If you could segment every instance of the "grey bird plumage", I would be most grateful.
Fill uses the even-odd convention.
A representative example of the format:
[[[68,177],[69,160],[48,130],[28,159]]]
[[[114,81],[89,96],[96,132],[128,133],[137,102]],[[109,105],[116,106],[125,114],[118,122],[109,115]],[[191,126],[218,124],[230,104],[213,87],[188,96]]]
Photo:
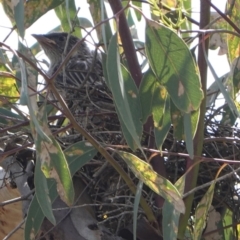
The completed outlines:
[[[111,94],[106,85],[103,75],[101,59],[97,51],[92,51],[84,41],[80,41],[77,37],[64,33],[50,33],[52,34],[38,35],[33,35],[37,40],[41,46],[49,60],[50,64],[47,74],[51,78],[62,63],[66,56],[78,42],[78,45],[57,75],[53,80],[56,87],[68,106],[77,121],[87,129],[97,129],[99,125],[104,126],[104,129],[107,121],[112,121],[110,115],[115,114],[115,110],[111,96]]]
[[[55,81],[57,88],[76,87],[82,86],[83,83],[92,83],[90,84],[98,83],[102,81],[102,68],[99,56],[89,49],[86,43],[82,41],[75,50],[60,73],[58,75]],[[50,61],[50,66],[48,72],[48,76],[51,77],[56,71],[62,62],[64,58],[71,51],[74,46],[80,39],[67,33],[50,33],[52,34],[38,35],[34,34],[33,36],[37,39]]]

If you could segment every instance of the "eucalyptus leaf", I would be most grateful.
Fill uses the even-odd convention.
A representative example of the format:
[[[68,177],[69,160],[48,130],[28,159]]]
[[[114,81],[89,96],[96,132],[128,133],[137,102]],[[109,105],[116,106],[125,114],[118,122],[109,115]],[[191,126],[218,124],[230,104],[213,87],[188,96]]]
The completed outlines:
[[[76,7],[75,2],[74,0],[66,0],[66,1],[56,8],[55,7],[55,12],[59,19],[61,23],[62,31],[71,33],[74,28],[74,32],[72,34],[76,36],[77,37],[81,38],[82,36],[80,29],[77,27],[75,29],[76,22],[75,24],[74,21],[74,20],[78,20],[77,25],[78,26],[79,24],[79,20],[77,17],[77,11]],[[73,25],[74,23],[75,25]]]
[[[189,155],[192,160],[194,156],[193,142],[193,138],[191,126],[191,113],[184,113],[183,117],[185,138],[186,143],[186,147]]]
[[[14,6],[14,16],[17,27],[19,34],[23,39],[24,37],[25,32],[24,19],[24,0],[18,0]]]
[[[201,200],[198,204],[196,209],[195,212],[195,221],[193,235],[194,239],[199,240],[201,239],[202,235],[202,233],[206,224],[208,212],[211,206],[212,201],[214,193],[215,185],[216,182],[213,182]]]
[[[179,223],[180,213],[174,209],[174,207],[170,202],[166,201],[165,200],[163,207],[163,220],[162,224],[163,230],[163,239],[169,239],[173,240],[177,239],[178,233],[178,229]],[[183,195],[185,186],[186,174],[183,175],[183,176],[178,179],[178,180],[174,185],[177,189],[179,191],[180,195]]]
[[[152,21],[148,20],[146,26],[146,50],[150,65],[160,84],[165,86],[172,100],[179,110],[188,113],[199,108],[201,101],[203,98],[203,93],[201,89],[199,72],[191,53],[184,41],[172,30],[162,25]]]
[[[46,178],[45,177],[41,169],[41,165],[40,161],[39,156],[37,158],[35,170],[34,182],[35,188],[35,192],[39,205],[40,206],[45,217],[54,225],[57,223],[53,214],[51,200],[49,196],[49,191]]]
[[[86,163],[92,159],[96,154],[97,150],[86,141],[82,141],[74,144],[65,149],[64,153],[66,157],[69,167],[72,176]],[[25,235],[25,240],[35,239],[35,237],[37,234],[41,226],[44,219],[44,215],[39,204],[35,195],[31,203],[29,208],[25,226],[24,237]],[[56,190],[56,182],[52,179],[47,179],[48,186],[49,192],[49,199],[50,197],[52,204],[56,198],[57,198],[58,194]]]
[[[128,143],[132,149],[141,148],[140,139],[142,133],[141,112],[141,107],[139,98],[138,94],[138,90],[130,74],[125,67],[121,67],[119,54],[118,50],[117,39],[117,33],[112,38],[109,45],[106,67],[107,65],[108,84],[113,94],[114,102],[118,113],[128,131],[128,134],[123,133]],[[135,144],[129,144],[133,141],[128,138],[129,133]]]
[[[178,212],[183,213],[185,212],[185,206],[180,194],[174,185],[168,180],[155,172],[152,168],[150,164],[142,160],[136,156],[130,153],[121,151],[116,152],[121,156],[128,166],[133,172],[137,178],[138,178],[142,181],[150,188],[156,193],[161,196],[166,200],[170,202]]]
[[[55,138],[52,134],[48,126],[47,118],[46,113],[46,108],[43,104],[38,114],[38,119],[41,125],[41,127],[44,132],[48,137],[51,141],[46,141],[37,133],[35,141],[36,146],[37,154],[41,163],[41,168],[46,178],[54,178],[57,184],[57,190],[60,197],[67,205],[72,205],[74,200],[74,190],[70,172],[67,161],[63,152],[59,144]]]
[[[22,33],[23,25],[25,29],[26,29],[32,25],[33,23],[47,12],[52,9],[53,9],[58,6],[65,1],[63,0],[47,0],[29,1],[25,1],[21,0],[16,2],[20,2],[18,12],[15,12],[15,10],[14,5],[13,7],[11,3],[15,1],[3,0],[1,2],[3,6],[5,12],[11,21],[13,25],[15,25],[17,20],[20,20],[20,23],[16,23],[21,25],[18,28]],[[22,23],[23,18],[24,20],[24,26]],[[17,14],[16,16],[14,15]]]

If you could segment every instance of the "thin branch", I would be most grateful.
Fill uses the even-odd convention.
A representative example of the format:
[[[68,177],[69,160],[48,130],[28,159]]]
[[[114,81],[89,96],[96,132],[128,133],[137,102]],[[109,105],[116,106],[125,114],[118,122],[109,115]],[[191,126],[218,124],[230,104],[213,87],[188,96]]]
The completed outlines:
[[[240,167],[238,168],[233,172],[228,173],[223,176],[222,176],[207,183],[203,184],[200,186],[196,187],[183,195],[183,198],[185,198],[190,195],[196,192],[197,192],[197,191],[212,185],[212,184],[223,180],[227,178],[231,177],[236,174],[236,173],[240,171]]]
[[[32,190],[27,194],[23,196],[8,200],[0,203],[0,207],[4,207],[3,206],[11,204],[17,202],[24,200],[28,200],[28,197],[34,193],[35,191],[34,189]]]
[[[240,34],[240,30],[238,26],[237,28],[237,26],[226,14],[222,12],[212,3],[210,2],[212,1],[206,0],[202,0],[200,1],[204,1],[206,2],[215,10],[216,10],[217,13],[231,26],[236,32]]]

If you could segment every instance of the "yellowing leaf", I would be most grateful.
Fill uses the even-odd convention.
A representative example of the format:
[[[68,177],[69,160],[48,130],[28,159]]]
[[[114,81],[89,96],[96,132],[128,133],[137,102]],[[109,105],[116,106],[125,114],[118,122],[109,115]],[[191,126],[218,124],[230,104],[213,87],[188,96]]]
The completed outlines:
[[[7,101],[14,103],[18,100],[19,96],[19,93],[16,84],[16,80],[12,77],[10,77],[8,73],[4,71],[5,69],[5,68],[0,66],[0,95],[6,97]],[[2,106],[4,105],[4,101],[0,101],[0,106]]]
[[[134,173],[134,174],[150,188],[156,193],[160,195],[166,200],[170,202],[178,212],[183,213],[185,212],[185,206],[180,194],[176,188],[170,181],[163,177],[157,174],[152,168],[150,164],[140,159],[136,156],[130,153],[121,151],[118,151],[118,153],[124,160]]]
[[[155,22],[148,20],[146,26],[146,51],[151,68],[159,83],[165,87],[172,100],[178,109],[184,112],[188,113],[199,108],[201,101],[203,98],[203,92],[201,88],[199,72],[198,71],[192,55],[188,47],[185,43],[175,32],[168,28]]]
[[[65,1],[61,0],[45,0],[31,1],[27,1],[25,0],[24,3],[24,22],[25,28],[27,28],[33,24],[34,22],[48,11],[56,7],[62,3],[63,2]],[[13,1],[5,0],[1,0],[1,2],[4,8],[4,10],[7,15],[13,24],[15,23],[14,12],[14,7],[12,4]]]

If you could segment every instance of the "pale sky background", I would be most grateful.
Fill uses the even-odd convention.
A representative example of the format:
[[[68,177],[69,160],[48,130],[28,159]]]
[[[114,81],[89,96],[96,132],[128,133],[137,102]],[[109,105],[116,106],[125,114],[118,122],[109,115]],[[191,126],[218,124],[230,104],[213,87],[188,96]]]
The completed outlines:
[[[34,23],[33,25],[26,30],[25,39],[28,45],[29,46],[33,45],[36,41],[30,34],[41,34],[46,33],[53,29],[60,24],[60,23],[53,10],[51,10]],[[216,72],[219,77],[223,75],[229,71],[228,61],[226,55],[218,56],[218,49],[216,50],[209,50],[209,58]],[[11,26],[11,22],[9,20],[6,16],[4,12],[1,3],[0,5],[0,42],[4,39],[10,31]],[[79,16],[88,18],[89,11],[87,3],[86,5],[86,0],[82,0],[80,1],[76,1],[76,5],[80,7]],[[199,2],[202,0],[192,0],[192,17],[197,20],[199,20]],[[13,49],[17,49],[17,35],[14,31],[6,42],[6,44],[10,45]],[[218,6],[221,11],[224,11],[225,7],[226,0],[212,0],[212,3]],[[213,80],[211,73],[209,71],[209,81],[208,85],[210,85]],[[140,36],[144,36],[144,33],[140,31]],[[79,6],[79,2],[81,2],[81,6]],[[143,29],[142,25],[140,29]]]

